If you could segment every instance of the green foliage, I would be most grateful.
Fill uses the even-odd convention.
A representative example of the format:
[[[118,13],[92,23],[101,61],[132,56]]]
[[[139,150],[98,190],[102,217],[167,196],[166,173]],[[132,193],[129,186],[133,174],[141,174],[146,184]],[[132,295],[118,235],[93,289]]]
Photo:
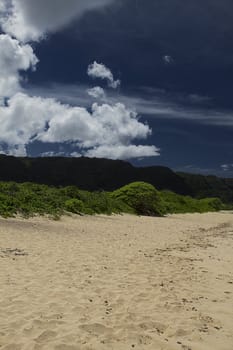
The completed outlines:
[[[229,206],[224,206],[220,199],[216,198],[195,199],[190,197],[183,196],[167,191],[158,192],[152,185],[144,182],[136,182],[125,186],[113,192],[91,192],[80,190],[74,186],[59,188],[31,183],[26,183],[20,184],[12,182],[0,182],[0,216],[7,218],[20,214],[25,217],[31,216],[36,214],[45,215],[45,214],[57,219],[64,213],[69,212],[79,214],[87,214],[91,215],[96,214],[128,213],[141,215],[160,216],[169,213],[176,213],[199,212],[215,211],[223,209],[233,209]]]
[[[169,191],[161,191],[159,194],[165,213],[192,213],[196,212],[201,213],[221,210],[225,208],[223,204],[220,199],[216,198],[207,198],[198,200],[188,196],[182,196]]]
[[[130,208],[124,203],[120,200],[112,197],[110,193],[106,192],[96,192],[80,191],[80,197],[85,204],[89,208],[94,212],[92,213],[101,214],[105,214],[110,215],[113,213],[115,213],[130,212]]]
[[[74,186],[70,186],[62,188],[57,188],[45,185],[41,185],[32,183],[27,183],[19,184],[12,182],[0,182],[0,216],[7,218],[19,214],[25,217],[31,216],[36,214],[43,215],[49,215],[56,219],[65,212],[69,212],[79,214],[86,214],[90,215],[97,214],[107,214],[127,212],[133,212],[126,204],[119,200],[112,198],[110,194],[106,192],[93,192],[83,191]]]
[[[72,199],[67,199],[65,202],[65,210],[71,213],[78,214],[87,214],[91,215],[95,213],[90,209],[91,208],[86,207],[84,203],[80,200],[75,198],[70,198]]]
[[[21,184],[11,183],[0,183],[0,215],[5,217],[9,216],[13,216],[18,213],[26,217],[34,214],[38,214],[42,215],[47,214],[54,216],[60,215],[62,210],[63,204],[63,200],[59,194],[58,190],[52,187],[47,186],[28,183]]]
[[[81,193],[79,189],[75,186],[66,186],[68,187],[64,187],[60,188],[60,194],[63,196],[70,198],[81,199],[81,194],[79,193]]]
[[[133,209],[136,214],[141,215],[156,216],[154,215],[161,216],[163,213],[163,209],[160,202],[159,193],[152,185],[144,182],[135,182],[121,188],[117,190],[112,193],[112,198],[119,199],[124,202]]]

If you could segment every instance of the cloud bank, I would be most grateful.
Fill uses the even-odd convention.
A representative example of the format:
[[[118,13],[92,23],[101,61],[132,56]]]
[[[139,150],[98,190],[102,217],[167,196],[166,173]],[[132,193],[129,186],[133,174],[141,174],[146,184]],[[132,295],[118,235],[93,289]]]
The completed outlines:
[[[0,107],[0,123],[1,127],[0,144],[5,144],[5,153],[10,154],[24,156],[27,154],[26,148],[31,142],[38,141],[50,143],[72,143],[74,147],[79,149],[80,154],[86,156],[128,159],[137,157],[152,156],[158,155],[158,149],[153,146],[131,145],[137,139],[146,139],[151,133],[149,126],[142,123],[138,120],[137,115],[122,104],[118,103],[114,105],[102,104],[104,105],[93,104],[90,113],[87,109],[80,107],[72,107],[60,103],[53,99],[48,99],[37,97],[30,97],[22,93],[18,93],[8,101],[8,106],[4,106]]]

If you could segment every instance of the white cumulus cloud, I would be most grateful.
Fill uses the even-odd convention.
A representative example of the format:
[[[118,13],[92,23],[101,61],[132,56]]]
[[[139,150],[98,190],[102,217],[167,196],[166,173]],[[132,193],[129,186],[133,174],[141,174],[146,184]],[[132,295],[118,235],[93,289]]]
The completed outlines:
[[[114,105],[102,104],[104,105],[93,104],[91,111],[81,107],[72,107],[68,105],[64,105],[53,99],[49,99],[37,97],[31,97],[22,93],[18,93],[9,100],[7,106],[0,106],[0,144],[4,145],[5,149],[5,153],[22,156],[27,154],[26,149],[29,144],[36,140],[43,142],[54,143],[71,143],[77,146],[77,152],[85,156],[98,156],[115,159],[120,158],[124,159],[147,156],[154,156],[158,155],[158,150],[153,146],[136,146],[132,143],[138,139],[146,139],[151,133],[149,126],[142,123],[138,120],[136,113],[126,108],[125,105],[118,103]]]
[[[3,30],[7,33],[24,42],[31,41],[31,40],[36,41],[40,39],[45,34],[48,32],[55,32],[75,19],[81,16],[87,11],[99,8],[109,4],[114,0],[50,0],[1,0],[1,5],[0,10],[3,12],[1,18],[1,23]],[[7,10],[3,11],[5,7]]]
[[[90,77],[94,79],[98,78],[104,80],[105,80],[108,82],[108,86],[114,89],[118,88],[119,87],[121,83],[120,80],[114,80],[113,74],[112,74],[111,70],[101,63],[97,63],[95,60],[94,63],[90,64],[88,67],[87,73]]]
[[[0,97],[10,97],[15,93],[20,90],[20,80],[21,80],[19,72],[23,70],[26,71],[31,68],[34,69],[38,61],[30,45],[24,45],[20,44],[18,40],[12,39],[9,35],[5,34],[0,34]]]
[[[104,89],[98,86],[91,88],[87,90],[87,94],[92,97],[96,99],[103,100],[107,99],[106,98],[106,95]]]

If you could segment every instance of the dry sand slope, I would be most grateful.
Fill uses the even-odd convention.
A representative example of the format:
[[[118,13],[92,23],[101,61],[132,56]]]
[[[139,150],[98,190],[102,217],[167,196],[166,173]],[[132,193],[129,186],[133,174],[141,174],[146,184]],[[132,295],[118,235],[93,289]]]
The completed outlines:
[[[128,216],[98,217],[65,217],[58,223],[43,218],[0,220],[0,350],[73,350],[114,349],[125,350],[129,349],[168,350],[200,350],[204,349],[233,350],[233,239],[233,213],[214,213],[210,214],[179,215],[162,218],[149,218]]]

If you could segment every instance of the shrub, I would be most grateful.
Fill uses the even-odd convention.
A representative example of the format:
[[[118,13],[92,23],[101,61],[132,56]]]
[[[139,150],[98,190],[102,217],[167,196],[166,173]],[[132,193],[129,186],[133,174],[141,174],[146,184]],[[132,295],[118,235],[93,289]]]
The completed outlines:
[[[86,208],[83,202],[80,200],[73,198],[71,199],[66,200],[65,205],[65,210],[68,210],[66,211],[74,213],[79,214],[84,213],[86,212]]]
[[[134,210],[135,213],[139,215],[160,216],[163,214],[162,204],[159,197],[158,192],[152,185],[144,182],[134,182],[119,189],[113,192],[112,195],[113,198],[121,200]]]
[[[87,207],[95,213],[98,214],[105,214],[110,215],[113,213],[132,212],[131,208],[130,208],[124,203],[122,201],[112,197],[111,193],[105,192],[96,192],[80,191],[80,197]]]
[[[61,195],[64,196],[69,197],[67,198],[72,198],[81,199],[80,192],[79,188],[78,188],[75,186],[67,186],[59,189]]]
[[[197,212],[201,213],[220,210],[224,208],[224,206],[220,199],[216,198],[197,199],[187,196],[182,196],[172,192],[168,191],[161,191],[159,194],[162,203],[166,213],[192,213]]]

